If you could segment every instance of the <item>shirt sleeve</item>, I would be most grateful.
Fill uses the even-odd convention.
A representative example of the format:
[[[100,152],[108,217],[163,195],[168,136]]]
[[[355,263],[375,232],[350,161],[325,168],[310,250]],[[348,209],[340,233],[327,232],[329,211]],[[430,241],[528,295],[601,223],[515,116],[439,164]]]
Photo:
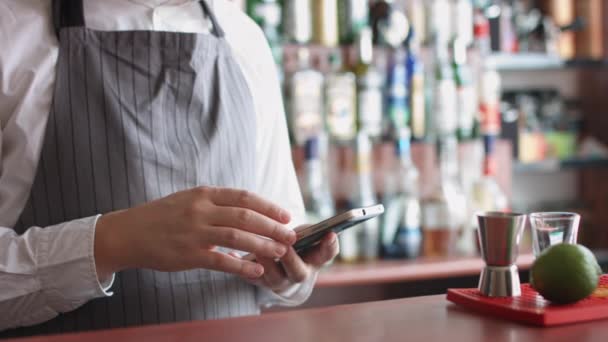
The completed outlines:
[[[52,319],[60,313],[72,311],[90,300],[98,297],[109,296],[113,293],[109,292],[114,276],[102,283],[98,281],[93,253],[95,226],[98,215],[44,228],[32,227],[19,237],[11,228],[0,228],[0,282],[1,286],[0,297],[0,330],[32,325]]]
[[[50,1],[0,1],[0,47],[8,47],[0,50],[0,330],[32,325],[46,321],[61,313],[73,310],[93,298],[112,295],[108,290],[113,282],[113,276],[100,283],[97,278],[93,253],[96,217],[85,218],[47,227],[32,227],[20,236],[11,228],[27,199],[29,186],[34,175],[39,141],[31,137],[41,136],[47,121],[37,114],[48,110],[50,106],[54,77],[56,49],[50,28]],[[36,43],[24,44],[24,37],[38,37]],[[27,21],[27,26],[18,24]]]

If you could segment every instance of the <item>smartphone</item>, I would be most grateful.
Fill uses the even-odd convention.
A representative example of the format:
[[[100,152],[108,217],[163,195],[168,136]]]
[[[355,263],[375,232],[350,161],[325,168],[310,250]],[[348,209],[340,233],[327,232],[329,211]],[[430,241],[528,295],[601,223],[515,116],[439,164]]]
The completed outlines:
[[[344,230],[371,219],[375,218],[384,213],[384,207],[381,203],[373,206],[348,210],[340,214],[322,221],[316,224],[295,230],[297,238],[296,242],[293,246],[296,252],[300,254],[317,245],[326,234],[332,231],[338,234]],[[249,254],[242,258],[250,261],[255,259],[255,255]]]

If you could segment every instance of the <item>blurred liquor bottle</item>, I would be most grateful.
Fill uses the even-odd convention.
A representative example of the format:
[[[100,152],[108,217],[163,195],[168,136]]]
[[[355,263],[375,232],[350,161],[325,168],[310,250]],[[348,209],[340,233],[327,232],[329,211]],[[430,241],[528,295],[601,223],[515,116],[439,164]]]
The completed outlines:
[[[373,205],[377,203],[373,186],[373,182],[371,164],[372,143],[368,134],[364,131],[359,131],[356,137],[352,143],[355,159],[353,164],[353,169],[350,174],[350,190],[348,196],[348,208],[355,208]],[[340,243],[340,260],[347,262],[353,262],[359,260],[372,260],[377,258],[379,250],[379,227],[378,220],[369,220],[355,227],[344,231],[339,235]]]
[[[478,224],[476,214],[478,212],[484,212],[505,211],[509,209],[508,200],[505,194],[496,180],[497,170],[495,147],[497,140],[497,136],[491,135],[483,136],[484,146],[484,152],[482,176],[473,182],[470,193],[470,203],[469,220],[466,224],[458,246],[461,253],[469,256],[477,253],[477,237],[475,233]]]
[[[384,132],[385,136],[394,140],[398,138],[398,133],[409,126],[410,120],[410,114],[408,102],[407,76],[406,54],[404,49],[398,48],[392,52],[390,59],[389,67],[387,73],[385,91],[386,98],[385,103],[385,109],[386,121]]]
[[[283,30],[284,38],[288,43],[307,44],[312,40],[313,33],[312,16],[312,5],[311,0],[284,0],[283,13]]]
[[[426,12],[427,6],[424,4],[428,1],[424,0],[408,0],[407,5],[406,14],[409,19],[410,23],[410,30],[415,32],[417,38],[418,44],[424,45],[428,43],[430,39],[428,29],[427,17]],[[410,34],[411,37],[411,31]]]
[[[388,46],[395,48],[401,46],[407,37],[409,30],[409,22],[404,12],[397,8],[395,1],[391,0],[376,0],[371,3],[370,10],[370,24],[372,28],[373,36],[373,41],[375,45]]]
[[[454,19],[452,14],[453,12],[452,8],[453,4],[451,0],[431,0],[430,15],[430,30],[434,43],[438,45],[443,45],[447,47],[448,43],[454,35],[453,28],[455,27],[452,23]]]
[[[423,200],[422,206],[423,240],[424,256],[449,256],[457,253],[457,243],[463,225],[467,217],[467,211],[466,198],[460,185],[458,173],[458,144],[455,136],[445,136],[438,139],[437,148],[439,167],[439,175],[435,188],[429,196]]]
[[[408,129],[402,129],[399,133],[395,148],[396,156],[395,163],[389,174],[385,179],[384,192],[384,202],[386,210],[382,220],[381,235],[381,252],[383,257],[390,258],[415,258],[420,255],[422,248],[421,215],[421,210],[418,187],[419,173],[411,158],[410,134]]]
[[[464,141],[474,138],[474,129],[476,124],[477,102],[477,97],[475,84],[473,78],[472,71],[467,61],[467,50],[465,41],[459,37],[452,42],[452,65],[456,87],[457,109],[457,118],[458,124],[457,133],[459,140]]]
[[[496,135],[500,133],[501,127],[501,122],[500,103],[502,91],[501,86],[501,76],[497,71],[494,64],[487,59],[483,66],[478,84],[479,107],[480,123],[480,133],[483,135]]]
[[[368,21],[369,9],[367,0],[338,0],[338,13],[339,39],[340,43],[346,45],[354,43],[360,32],[364,27],[368,26]]]
[[[270,46],[275,62],[279,68],[279,70],[282,74],[282,67],[281,69],[283,55],[282,38],[280,30],[281,20],[281,7],[278,0],[248,0],[246,4],[247,13],[261,28]]]
[[[246,11],[247,15],[259,25],[261,26],[267,20],[269,13],[268,9],[274,7],[273,3],[274,4],[278,5],[280,10],[280,6],[276,0],[246,0]],[[272,4],[269,7],[268,4]],[[270,10],[274,12],[274,9]]]
[[[340,52],[336,51],[330,54],[329,61],[331,68],[331,72],[326,75],[325,90],[325,110],[327,127],[332,140],[343,143],[353,139],[356,132],[356,77],[353,72],[344,69]]]
[[[510,53],[516,53],[518,50],[518,42],[515,30],[513,16],[513,10],[512,5],[506,2],[502,2],[500,6],[499,30],[500,40],[500,51]]]
[[[450,39],[456,37],[464,44],[465,48],[471,45],[474,40],[473,30],[474,24],[474,18],[473,20],[474,12],[472,0],[455,0],[452,8],[453,12],[453,25],[452,32],[454,33],[454,37],[450,37]]]
[[[329,218],[335,214],[335,207],[330,185],[328,181],[329,177],[326,163],[328,150],[328,141],[327,137],[323,132],[318,135],[309,137],[305,143],[305,177],[303,193],[308,222],[314,223]]]
[[[424,64],[420,55],[420,43],[417,38],[417,31],[411,28],[406,44],[406,76],[407,78],[406,87],[408,94],[408,101],[410,113],[410,122],[412,139],[417,141],[425,139],[426,133],[426,115],[425,92],[425,71]]]
[[[476,6],[474,10],[473,30],[474,32],[474,45],[475,49],[482,58],[489,55],[492,51],[491,40],[490,23],[488,17],[486,16],[484,8],[481,6]]]
[[[313,0],[313,42],[320,45],[332,47],[338,45],[339,36],[338,31],[338,7],[337,0]]]
[[[372,173],[372,143],[370,137],[365,131],[361,131],[356,136],[354,149],[355,153],[355,182],[350,199],[351,205],[354,208],[370,206],[377,204]],[[359,253],[358,257],[363,260],[373,260],[378,258],[379,250],[379,220],[368,220],[361,224],[359,228],[355,231],[357,235],[357,244],[359,249]]]
[[[297,52],[298,64],[298,68],[290,75],[286,81],[286,98],[288,119],[292,141],[294,145],[302,146],[307,139],[318,134],[324,129],[323,120],[323,90],[324,76],[319,72],[311,68],[309,64],[310,54],[308,48],[300,47]]]
[[[370,27],[362,28],[357,39],[356,49],[357,53],[356,62],[353,71],[357,79],[357,127],[358,131],[363,131],[373,139],[380,137],[382,130],[383,106],[383,75],[373,63],[373,52],[372,33]]]
[[[435,119],[436,114],[435,111],[435,99],[437,96],[436,90],[437,78],[436,71],[438,62],[437,55],[431,52],[425,56],[423,73],[424,77],[424,97],[425,119],[425,140],[433,142],[436,140],[437,134],[437,129]]]
[[[456,82],[454,76],[454,72],[449,60],[448,46],[439,41],[436,41],[435,53],[436,57],[435,66],[434,99],[433,113],[434,119],[435,133],[440,137],[456,134],[458,126],[458,112],[457,91]]]
[[[472,197],[475,209],[482,211],[504,211],[508,209],[508,201],[505,194],[501,189],[496,180],[497,168],[495,148],[498,136],[490,135],[483,136],[484,147],[483,176],[474,184],[473,188]]]

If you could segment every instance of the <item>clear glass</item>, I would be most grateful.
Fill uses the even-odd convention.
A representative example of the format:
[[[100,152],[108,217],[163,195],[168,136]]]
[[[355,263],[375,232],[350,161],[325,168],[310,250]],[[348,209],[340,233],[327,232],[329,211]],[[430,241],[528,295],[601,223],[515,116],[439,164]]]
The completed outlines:
[[[533,242],[533,251],[535,256],[538,256],[542,251],[551,246],[556,244],[563,243],[576,244],[578,231],[581,216],[575,213],[563,212],[540,212],[538,213],[531,213],[530,218]]]

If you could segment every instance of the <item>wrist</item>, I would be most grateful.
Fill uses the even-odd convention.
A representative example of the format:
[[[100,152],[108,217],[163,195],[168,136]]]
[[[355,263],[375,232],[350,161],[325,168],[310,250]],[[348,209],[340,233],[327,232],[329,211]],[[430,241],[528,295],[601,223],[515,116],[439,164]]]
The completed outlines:
[[[128,264],[127,256],[123,254],[126,249],[121,248],[122,240],[121,230],[115,217],[121,213],[117,212],[101,215],[97,221],[95,229],[94,256],[97,273],[99,279],[107,279],[114,273],[118,272],[127,268]]]

